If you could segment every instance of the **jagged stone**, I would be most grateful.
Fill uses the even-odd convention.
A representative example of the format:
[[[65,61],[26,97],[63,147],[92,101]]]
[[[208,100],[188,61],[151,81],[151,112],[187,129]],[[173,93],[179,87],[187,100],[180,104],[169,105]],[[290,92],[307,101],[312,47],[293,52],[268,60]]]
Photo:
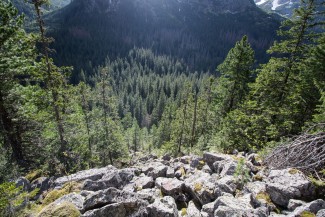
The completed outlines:
[[[80,182],[86,180],[90,180],[95,181],[100,179],[104,176],[103,175],[116,170],[116,168],[112,166],[107,166],[107,167],[96,169],[92,169],[81,171],[71,175],[58,178],[54,181],[54,184],[57,186],[61,186],[66,183],[69,182],[73,181]]]
[[[225,176],[218,180],[217,181],[218,191],[218,195],[219,197],[220,193],[224,192],[232,194],[236,191],[237,187],[237,185],[236,180],[234,176]]]
[[[217,162],[215,161],[220,161],[228,159],[230,159],[230,157],[226,155],[222,154],[217,154],[205,152],[203,155],[203,160],[211,167],[209,168],[213,168],[213,163]]]
[[[207,173],[212,174],[212,170],[211,169],[208,165],[204,165],[202,168],[202,172],[203,172]]]
[[[171,160],[171,156],[168,154],[166,154],[161,158],[165,161],[170,161]]]
[[[87,211],[87,212],[82,215],[82,217],[105,217],[109,216],[116,217],[125,217],[126,215],[126,211],[124,205],[121,203],[116,203],[112,204],[109,204],[103,207],[96,209]]]
[[[51,204],[56,205],[58,205],[64,202],[68,202],[74,205],[78,210],[82,212],[83,210],[84,197],[82,195],[75,193],[72,193],[65,195],[60,198],[56,200]]]
[[[287,169],[283,170],[271,170],[266,183],[266,190],[275,204],[285,207],[287,207],[288,203],[290,199],[310,199],[315,197],[315,188],[309,179],[306,177],[299,171],[295,169]]]
[[[142,168],[142,172],[148,176],[153,177],[151,178],[155,179],[159,177],[166,177],[167,166],[159,162],[154,162],[149,165]]]
[[[300,200],[290,199],[288,205],[288,210],[293,211],[298,207],[306,204],[306,202]]]
[[[304,205],[298,207],[289,215],[288,216],[290,217],[301,216],[303,212],[309,212],[315,214],[317,214],[319,210],[325,209],[325,201],[321,199],[320,199],[313,201]]]
[[[186,191],[192,196],[195,201],[201,205],[203,205],[212,201],[216,199],[218,195],[216,193],[216,178],[211,176],[210,174],[202,172],[203,171],[196,171],[196,173],[195,173],[184,180],[185,186]]]
[[[318,211],[316,215],[316,217],[325,217],[325,209],[322,209]]]
[[[83,185],[82,189],[84,190],[88,190],[95,191],[106,189],[112,187],[117,188],[121,188],[130,182],[134,176],[134,171],[132,170],[116,170],[116,171],[105,174],[99,181],[86,180]]]
[[[145,176],[138,178],[135,182],[135,184],[136,188],[147,189],[145,188],[150,188],[154,187],[155,183],[152,177]]]
[[[225,159],[227,160],[218,161],[214,162],[213,165],[213,170],[214,172],[219,174],[221,178],[227,175],[234,175],[235,172],[237,167],[237,164],[234,160],[230,159]]]
[[[165,178],[167,179],[162,180],[161,185],[161,189],[164,194],[171,196],[179,195],[182,194],[182,193],[184,189],[184,182],[179,180],[175,178],[171,179],[169,178]]]
[[[259,158],[258,155],[259,154],[253,153],[247,156],[247,160],[253,164],[255,166],[261,166],[262,162],[260,160],[256,160]]]
[[[108,204],[117,203],[123,203],[124,207],[127,209],[137,209],[141,207],[142,206],[147,206],[152,199],[153,198],[148,195],[140,195],[135,193],[123,191],[119,190],[115,188],[108,188],[108,189],[100,191],[98,191],[86,197],[84,203],[84,210],[87,211],[93,209],[94,209],[99,206],[104,206]]]
[[[186,164],[190,164],[191,160],[191,156],[184,156],[180,158],[180,162]]]
[[[178,217],[178,213],[176,204],[174,199],[173,198],[169,196],[166,196],[162,198],[157,198],[154,203],[149,205],[147,208],[147,209],[149,216],[162,217]]]
[[[188,206],[186,212],[186,217],[201,217],[201,214],[199,210],[193,201],[190,201],[188,204]]]
[[[169,178],[174,178],[175,176],[174,169],[172,167],[168,167],[166,173],[166,177]]]

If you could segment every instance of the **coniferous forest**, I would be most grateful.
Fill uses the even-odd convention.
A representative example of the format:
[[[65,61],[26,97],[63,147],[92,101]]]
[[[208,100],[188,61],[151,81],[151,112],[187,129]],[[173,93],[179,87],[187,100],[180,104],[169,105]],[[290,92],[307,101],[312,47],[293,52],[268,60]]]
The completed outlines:
[[[206,151],[226,153],[240,152],[255,153],[265,156],[280,145],[301,134],[312,127],[311,134],[324,133],[325,115],[325,62],[324,1],[302,0],[300,9],[296,9],[291,19],[283,19],[275,40],[264,55],[265,63],[258,64],[260,50],[254,50],[250,42],[250,36],[242,35],[215,69],[211,70],[211,66],[202,67],[210,71],[199,70],[183,58],[154,51],[149,48],[135,46],[123,56],[112,57],[110,53],[100,54],[103,61],[97,65],[84,62],[78,67],[63,65],[68,61],[61,61],[53,49],[56,42],[48,33],[47,22],[44,18],[42,6],[46,1],[34,0],[29,2],[33,11],[32,30],[25,31],[26,19],[9,0],[1,0],[0,5],[0,184],[0,213],[4,213],[9,200],[18,196],[10,182],[21,176],[35,173],[39,176],[57,176],[70,174],[82,170],[110,165],[125,167],[131,165],[136,156],[152,154],[160,156],[168,154],[175,157],[192,154],[201,154]],[[324,162],[312,174],[324,183]],[[324,139],[321,151],[324,160]],[[11,190],[9,197],[2,196]],[[178,44],[170,45],[176,50]],[[200,64],[193,60],[192,64]]]

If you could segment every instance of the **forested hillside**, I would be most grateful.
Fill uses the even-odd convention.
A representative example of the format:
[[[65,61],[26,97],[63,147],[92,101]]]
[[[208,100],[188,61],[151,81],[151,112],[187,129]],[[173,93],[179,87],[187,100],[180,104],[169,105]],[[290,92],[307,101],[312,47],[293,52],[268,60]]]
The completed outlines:
[[[267,58],[265,51],[272,43],[276,35],[276,30],[279,26],[279,19],[275,16],[267,14],[260,9],[251,0],[227,0],[213,1],[209,0],[201,1],[192,0],[188,1],[177,1],[173,0],[161,1],[151,1],[143,0],[139,1],[127,0],[110,1],[102,0],[95,0],[91,2],[85,0],[74,1],[66,7],[48,15],[46,19],[50,29],[49,34],[57,41],[52,45],[56,52],[54,58],[55,62],[61,65],[72,65],[75,69],[72,76],[72,81],[77,83],[80,69],[85,71],[86,76],[91,75],[92,68],[104,63],[106,56],[114,60],[118,57],[124,58],[132,48],[136,47],[150,49],[156,54],[163,55],[168,55],[178,59],[182,59],[191,70],[204,71],[210,70],[213,74],[216,66],[222,62],[230,48],[244,35],[248,35],[251,43],[257,54],[256,57],[258,62],[266,62]]]
[[[263,58],[269,57],[264,64],[257,64],[256,57],[262,58],[260,52],[275,38],[267,31],[277,26],[270,17],[258,23],[252,14],[266,16],[252,6],[252,1],[246,1],[247,5],[209,5],[209,1],[204,1],[206,7],[198,9],[195,1],[177,1],[178,7],[171,7],[166,0],[164,7],[164,17],[159,17],[151,4],[160,2],[151,1],[147,8],[135,8],[133,3],[122,1],[114,7],[114,0],[108,6],[99,4],[99,0],[86,4],[86,0],[74,1],[61,11],[50,15],[54,19],[61,18],[67,27],[49,31],[41,9],[44,2],[40,0],[33,0],[36,32],[28,33],[23,29],[24,20],[10,1],[0,1],[0,183],[0,208],[0,215],[8,216],[22,208],[10,201],[19,201],[19,191],[11,181],[22,175],[29,177],[65,175],[82,170],[111,164],[117,167],[128,165],[140,153],[176,156],[200,154],[204,151],[214,151],[226,153],[259,153],[266,156],[288,141],[315,125],[306,137],[314,149],[307,149],[309,154],[301,158],[301,163],[317,155],[313,170],[301,169],[324,186],[324,158],[325,86],[325,52],[324,11],[315,9],[325,5],[325,1],[304,0],[292,19],[283,21],[278,31],[278,38],[269,48]],[[181,11],[190,6],[192,13],[173,18],[171,11],[175,9]],[[213,14],[225,8],[234,10],[230,12]],[[142,11],[140,18],[133,19],[137,10]],[[224,59],[221,53],[232,45]],[[138,19],[143,19],[149,26],[142,26]],[[167,22],[161,26],[155,25],[157,20]],[[69,62],[75,66],[75,72],[69,65],[61,66]],[[121,8],[130,13],[122,14],[118,12]],[[94,11],[98,16],[85,16]],[[189,23],[193,24],[193,29],[187,30]],[[320,135],[320,140],[314,139],[313,135]],[[57,50],[55,54],[52,50],[53,44]],[[164,41],[168,37],[174,42]],[[214,39],[223,42],[215,44]],[[54,57],[60,64],[55,65]],[[149,39],[147,32],[154,37]],[[112,19],[104,19],[107,15]],[[58,22],[52,20],[51,25]],[[50,36],[56,37],[54,42]],[[153,46],[145,46],[149,42]],[[305,145],[304,141],[297,144]],[[205,14],[207,8],[211,10]]]

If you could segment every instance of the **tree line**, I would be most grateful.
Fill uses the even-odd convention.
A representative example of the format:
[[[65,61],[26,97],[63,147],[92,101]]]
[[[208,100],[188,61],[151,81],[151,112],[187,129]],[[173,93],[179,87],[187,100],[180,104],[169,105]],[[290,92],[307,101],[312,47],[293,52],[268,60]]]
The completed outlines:
[[[256,151],[273,146],[287,137],[299,134],[309,123],[320,123],[325,121],[325,32],[318,29],[324,28],[324,10],[318,10],[325,6],[323,1],[304,0],[292,18],[285,21],[278,32],[281,39],[275,42],[268,51],[271,56],[268,62],[257,67],[255,63],[255,55],[247,36],[243,36],[229,52],[226,58],[216,69],[217,73],[201,72],[194,72],[183,62],[169,56],[155,54],[150,49],[133,48],[125,58],[118,58],[112,61],[107,57],[103,65],[90,68],[91,72],[80,71],[79,83],[73,85],[69,83],[72,67],[59,67],[53,63],[51,45],[52,39],[47,36],[40,8],[43,1],[33,0],[39,29],[39,33],[26,33],[23,29],[23,16],[7,1],[0,1],[1,23],[0,56],[0,172],[0,182],[35,169],[42,169],[44,174],[52,175],[69,173],[84,169],[111,164],[123,166],[138,152],[179,155],[212,150],[231,152],[236,149],[240,151]]]

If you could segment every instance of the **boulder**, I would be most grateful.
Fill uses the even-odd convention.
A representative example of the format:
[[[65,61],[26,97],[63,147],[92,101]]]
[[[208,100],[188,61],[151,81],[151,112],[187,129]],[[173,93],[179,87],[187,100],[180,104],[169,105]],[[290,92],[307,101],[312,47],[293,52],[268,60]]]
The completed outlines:
[[[108,189],[100,191],[95,192],[86,197],[83,206],[85,211],[91,210],[96,208],[100,206],[103,206],[114,203],[123,203],[125,209],[130,210],[138,209],[141,207],[146,206],[150,203],[147,201],[152,201],[152,197],[148,195],[142,195],[130,192],[122,191],[115,188],[108,188]]]
[[[185,186],[185,191],[189,193],[196,203],[203,205],[207,203],[211,202],[216,199],[218,195],[216,193],[217,186],[216,182],[217,178],[212,176],[209,174],[198,170],[193,174],[184,180]]]
[[[168,196],[161,198],[157,198],[154,203],[149,205],[147,208],[148,214],[149,216],[160,217],[178,217],[178,212],[177,207],[175,201],[172,197]]]
[[[315,188],[311,182],[304,174],[299,171],[295,169],[286,169],[282,170],[271,170],[268,176],[266,184],[266,190],[269,195],[274,203],[278,205],[283,207],[287,207],[290,199],[311,199],[315,197]]]
[[[188,206],[186,210],[186,217],[201,217],[200,211],[199,210],[193,201],[190,201],[188,204]]]
[[[31,185],[29,181],[29,180],[24,177],[19,177],[15,182],[17,188],[20,187],[22,187],[20,188],[24,191],[30,191],[31,187]]]
[[[166,154],[161,158],[165,161],[170,161],[171,160],[171,156],[168,154]]]
[[[218,161],[214,162],[212,168],[214,172],[219,174],[221,178],[227,175],[234,175],[235,172],[237,167],[237,163],[234,160],[230,159],[225,159],[227,160]]]
[[[325,217],[325,209],[322,209],[318,211],[316,215],[316,217]]]
[[[175,177],[174,170],[172,167],[168,167],[166,173],[166,177],[169,178],[174,178]]]
[[[247,161],[251,162],[254,166],[261,166],[262,163],[260,159],[259,161],[259,157],[258,154],[254,153],[251,154],[247,156]]]
[[[298,207],[306,204],[306,202],[300,200],[290,199],[288,205],[288,210],[293,211]]]
[[[68,202],[63,202],[59,204],[50,204],[43,208],[41,212],[39,213],[37,217],[51,217],[55,216],[66,217],[78,217],[80,216],[80,212],[79,211],[72,203]]]
[[[68,202],[74,205],[78,210],[82,212],[83,210],[84,197],[79,194],[75,193],[71,193],[66,195],[65,195],[54,201],[52,204],[57,206],[58,205],[65,202]]]
[[[103,176],[105,174],[116,170],[116,168],[112,166],[107,166],[107,167],[96,169],[91,169],[77,172],[77,173],[71,175],[58,178],[54,181],[54,184],[57,186],[61,186],[66,183],[69,182],[73,181],[80,182],[86,180],[90,180],[95,181],[101,179]]]
[[[216,195],[220,196],[223,192],[227,193],[234,194],[237,188],[237,184],[236,180],[234,176],[225,176],[215,182],[217,183],[217,187],[218,191],[215,193],[219,193]]]
[[[159,162],[154,162],[149,165],[142,168],[142,172],[148,176],[152,177],[154,180],[159,177],[166,177],[167,167],[167,166]]]
[[[126,215],[126,211],[124,205],[121,203],[115,203],[113,204],[109,204],[100,208],[92,210],[90,210],[83,214],[82,217],[105,217],[109,216],[116,217],[125,217]]]
[[[181,195],[184,189],[184,182],[179,180],[175,178],[171,179],[169,178],[165,178],[167,179],[162,180],[161,185],[161,191],[166,195],[171,196],[176,196]],[[177,199],[175,197],[173,198]]]
[[[304,212],[305,213],[308,213],[317,214],[320,210],[325,209],[325,201],[321,199],[319,199],[314,201],[313,201],[304,205],[300,206],[293,211],[290,215],[288,215],[289,217],[302,216]]]
[[[144,176],[143,177],[139,177],[135,182],[135,185],[137,189],[141,189],[152,188],[154,187],[154,183],[155,183],[152,177]]]
[[[191,156],[184,156],[180,158],[180,162],[186,164],[190,164],[191,160]]]
[[[133,170],[129,170],[123,169],[125,170],[116,170],[112,172],[106,174],[98,181],[86,180],[83,185],[82,189],[85,190],[96,191],[106,189],[111,187],[118,188],[122,188],[132,180],[134,176],[134,172]]]
[[[230,159],[230,156],[223,154],[217,154],[206,152],[203,155],[203,160],[211,167],[209,168],[213,168],[213,163],[217,162],[215,161],[220,161],[228,159]]]

